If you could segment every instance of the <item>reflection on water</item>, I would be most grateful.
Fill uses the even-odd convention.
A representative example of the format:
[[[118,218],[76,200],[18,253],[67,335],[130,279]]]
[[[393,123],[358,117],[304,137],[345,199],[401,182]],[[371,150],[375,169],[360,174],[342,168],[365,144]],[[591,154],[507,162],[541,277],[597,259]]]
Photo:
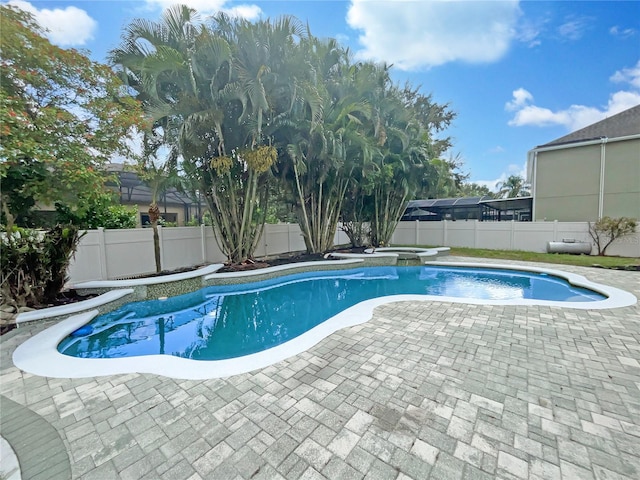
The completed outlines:
[[[400,294],[424,294],[442,296],[508,300],[526,298],[550,300],[593,301],[605,298],[592,291],[573,287],[560,278],[523,272],[473,269],[453,267],[374,267],[346,271],[308,272],[256,283],[219,287],[209,287],[193,293],[167,299],[132,303],[110,313],[98,317],[88,324],[91,334],[66,337],[57,348],[60,352],[71,356],[91,358],[106,358],[166,354],[200,360],[216,360],[237,357],[268,349],[298,336],[347,308],[367,299]]]

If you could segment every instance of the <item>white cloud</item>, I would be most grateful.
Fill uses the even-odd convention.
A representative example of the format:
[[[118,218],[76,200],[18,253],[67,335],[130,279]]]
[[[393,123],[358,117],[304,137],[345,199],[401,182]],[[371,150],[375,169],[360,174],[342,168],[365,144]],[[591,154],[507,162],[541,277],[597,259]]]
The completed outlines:
[[[612,93],[609,98],[607,105],[601,108],[582,105],[572,105],[567,108],[555,111],[548,108],[538,106],[533,104],[534,98],[529,92],[522,88],[515,90],[511,101],[506,103],[505,107],[506,111],[515,111],[514,117],[507,123],[511,126],[537,126],[541,127],[559,125],[566,127],[568,131],[574,131],[630,108],[640,104],[640,60],[633,68],[626,68],[616,72],[611,76],[610,80],[619,83],[627,83],[631,88],[627,90],[622,90]]]
[[[514,175],[519,176],[526,179],[526,164],[523,165],[511,164],[507,166],[507,170],[502,172],[498,178],[491,180],[473,180],[470,182],[485,186],[494,192],[498,192],[498,185],[506,181],[508,177]]]
[[[186,5],[194,9],[199,13],[206,15],[214,14],[221,11],[233,17],[241,17],[250,20],[258,19],[263,12],[258,5],[236,5],[232,7],[225,7],[229,0],[145,0],[150,7],[165,9],[173,5],[178,4]]]
[[[534,47],[539,45],[543,42],[539,39],[540,31],[531,25],[523,25],[519,30],[517,35],[517,39],[523,43],[527,43],[529,47]]]
[[[622,28],[616,25],[617,26],[610,27],[609,32],[611,35],[623,38],[628,38],[634,36],[637,32],[635,29],[631,28]]]
[[[165,9],[177,4],[185,5],[194,9],[201,13],[212,13],[221,10],[226,1],[227,0],[183,0],[179,1],[173,0],[145,0],[150,7]]]
[[[68,46],[81,46],[86,44],[86,42],[94,38],[94,33],[97,27],[97,22],[85,11],[73,6],[69,6],[63,9],[59,8],[51,9],[38,9],[30,3],[22,0],[12,0],[8,3],[32,14],[41,27],[47,30],[46,35],[52,43],[65,47]]]
[[[259,18],[262,13],[262,11],[259,6],[255,5],[239,5],[228,9],[223,9],[224,12],[233,17],[239,17],[244,18],[250,20],[255,20]]]
[[[339,42],[340,44],[345,45],[349,42],[349,36],[345,34],[341,33],[337,33],[339,34],[334,35],[335,40]]]
[[[494,147],[490,149],[489,148],[489,153],[496,154],[503,153],[506,151],[505,148],[499,145],[498,145]]]
[[[527,46],[531,48],[540,45],[542,42],[540,38],[544,31],[549,20],[546,18],[532,20],[528,18],[522,17],[517,28],[516,39],[519,41],[527,44]]]
[[[402,70],[409,70],[440,65],[455,61],[474,63],[487,63],[497,61],[505,55],[512,41],[516,36],[516,24],[521,13],[517,1],[485,2],[429,1],[383,1],[351,0],[346,22],[353,28],[362,31],[358,39],[363,48],[357,52],[357,57],[392,63]]]
[[[526,105],[528,102],[533,101],[533,97],[530,92],[522,88],[513,91],[513,99],[505,105],[506,110],[510,111],[514,111]]]
[[[633,67],[629,68],[624,68],[614,73],[610,78],[611,81],[618,83],[628,83],[634,87],[640,89],[640,59],[637,64]]]
[[[582,37],[591,24],[591,19],[587,17],[569,17],[566,22],[558,27],[558,32],[562,37],[573,41],[578,40]]]

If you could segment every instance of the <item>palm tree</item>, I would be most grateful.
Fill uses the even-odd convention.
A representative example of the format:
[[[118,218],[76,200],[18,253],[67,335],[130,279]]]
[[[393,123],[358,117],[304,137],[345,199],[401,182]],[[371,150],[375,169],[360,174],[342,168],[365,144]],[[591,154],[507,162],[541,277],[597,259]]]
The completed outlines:
[[[175,156],[169,155],[165,161],[159,162],[157,157],[159,149],[162,145],[161,139],[154,139],[146,132],[143,137],[143,153],[136,167],[139,176],[147,185],[150,189],[151,193],[151,200],[148,211],[150,223],[153,231],[154,251],[154,256],[157,273],[162,271],[158,225],[160,217],[160,210],[157,203],[160,196],[163,193],[170,187],[179,185],[180,181],[177,171],[177,164]]]
[[[302,42],[295,64],[304,66],[294,74],[298,92],[298,100],[292,107],[285,117],[279,119],[276,140],[286,151],[286,157],[282,157],[278,165],[279,177],[287,186],[295,205],[299,222],[308,252],[323,252],[332,247],[337,224],[350,175],[351,165],[366,156],[367,142],[361,131],[361,125],[368,115],[368,107],[346,87],[350,80],[343,74],[347,66],[347,53],[332,40],[325,41],[309,38]]]
[[[269,109],[264,92],[263,78],[269,69],[259,56],[250,58],[256,63],[244,62],[238,38],[253,33],[240,21],[234,23],[224,16],[218,16],[218,27],[208,28],[201,24],[195,11],[184,6],[176,6],[166,10],[160,23],[136,19],[126,28],[120,47],[111,52],[111,61],[122,68],[149,116],[152,130],[162,136],[175,158],[181,158],[183,171],[190,179],[199,183],[212,213],[216,238],[231,262],[240,262],[251,256],[261,232],[264,216],[256,216],[256,212],[265,212],[268,193],[266,182],[275,151],[261,135],[262,116]],[[223,35],[230,32],[236,43],[233,48]],[[251,49],[252,42],[246,40],[247,50]]]
[[[378,98],[373,99],[379,120],[377,130],[384,134],[374,132],[374,136],[379,139],[381,153],[376,164],[376,174],[372,176],[370,186],[374,207],[371,222],[371,239],[374,246],[387,245],[390,241],[393,233],[406,207],[406,201],[429,187],[437,176],[437,172],[431,162],[441,154],[449,145],[448,139],[432,140],[432,130],[440,130],[446,126],[424,115],[430,100],[408,85],[402,88],[392,85],[389,76],[383,71],[384,88]],[[442,118],[453,118],[448,113]]]
[[[512,198],[517,197],[530,196],[530,186],[526,182],[524,178],[518,175],[511,175],[503,182],[499,182],[495,185],[498,190],[497,194],[499,198]]]

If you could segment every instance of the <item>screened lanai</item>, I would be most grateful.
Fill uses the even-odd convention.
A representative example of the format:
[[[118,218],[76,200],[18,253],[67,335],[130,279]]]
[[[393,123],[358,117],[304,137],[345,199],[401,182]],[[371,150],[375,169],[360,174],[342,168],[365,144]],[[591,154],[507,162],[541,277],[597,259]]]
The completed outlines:
[[[417,200],[409,201],[405,212],[401,220],[406,221],[420,220],[418,221],[465,220],[496,221],[514,220],[519,221],[530,221],[531,217],[532,197],[522,197],[503,199],[495,199],[489,196]]]

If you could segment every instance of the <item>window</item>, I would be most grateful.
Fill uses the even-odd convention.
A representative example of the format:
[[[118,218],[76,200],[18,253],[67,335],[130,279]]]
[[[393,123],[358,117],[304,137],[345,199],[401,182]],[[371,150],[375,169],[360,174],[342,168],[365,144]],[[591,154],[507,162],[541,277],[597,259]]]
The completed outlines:
[[[159,222],[160,226],[164,223],[177,223],[177,213],[161,213],[160,216],[161,220]],[[141,225],[144,227],[150,227],[149,213],[140,213]]]

